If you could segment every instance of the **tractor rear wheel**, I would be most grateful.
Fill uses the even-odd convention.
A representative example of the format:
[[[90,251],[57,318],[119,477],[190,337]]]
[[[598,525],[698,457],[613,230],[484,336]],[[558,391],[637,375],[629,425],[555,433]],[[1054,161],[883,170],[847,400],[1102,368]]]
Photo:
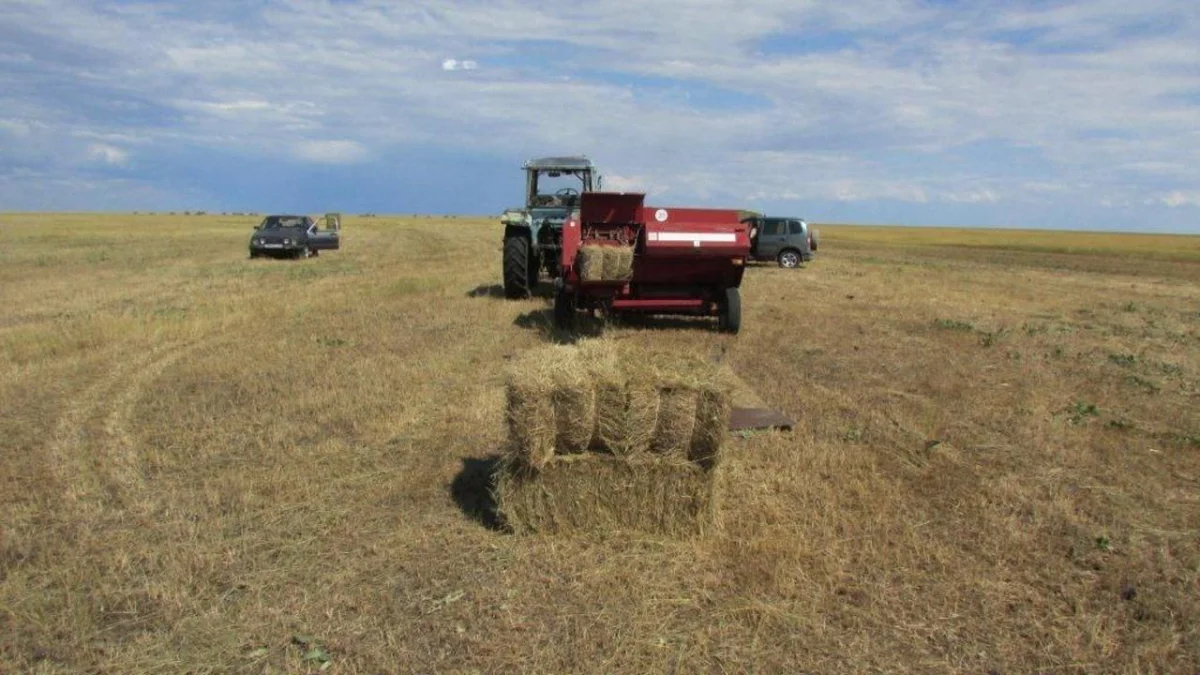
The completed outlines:
[[[532,275],[536,278],[536,269],[531,273],[530,267],[531,260],[530,241],[529,237],[522,235],[510,235],[505,238],[503,256],[503,279],[505,296],[510,299],[519,299],[529,297],[531,288],[530,279]]]
[[[735,334],[739,332],[741,320],[740,292],[737,287],[725,288],[723,301],[720,303],[719,312],[719,330],[723,332],[731,333]]]

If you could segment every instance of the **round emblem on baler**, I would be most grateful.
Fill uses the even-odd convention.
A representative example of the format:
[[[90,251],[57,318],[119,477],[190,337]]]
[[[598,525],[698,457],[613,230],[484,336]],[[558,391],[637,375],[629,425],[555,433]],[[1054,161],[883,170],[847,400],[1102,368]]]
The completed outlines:
[[[655,218],[657,222],[665,222],[668,218],[668,214],[667,210],[663,209],[658,209],[655,213]]]

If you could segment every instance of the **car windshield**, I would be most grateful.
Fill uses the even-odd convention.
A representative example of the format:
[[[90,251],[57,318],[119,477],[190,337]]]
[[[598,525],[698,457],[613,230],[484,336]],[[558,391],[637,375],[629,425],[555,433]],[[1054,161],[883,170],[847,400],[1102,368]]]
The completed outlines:
[[[303,227],[307,227],[309,223],[307,217],[289,216],[270,216],[265,218],[259,229],[274,229]]]

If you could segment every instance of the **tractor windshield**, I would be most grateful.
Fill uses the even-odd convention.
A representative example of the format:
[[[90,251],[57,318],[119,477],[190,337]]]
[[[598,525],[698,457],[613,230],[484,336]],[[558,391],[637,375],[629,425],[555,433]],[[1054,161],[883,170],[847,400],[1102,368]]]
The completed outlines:
[[[578,206],[580,193],[592,191],[592,176],[591,169],[585,170],[551,170],[529,171],[529,206]]]

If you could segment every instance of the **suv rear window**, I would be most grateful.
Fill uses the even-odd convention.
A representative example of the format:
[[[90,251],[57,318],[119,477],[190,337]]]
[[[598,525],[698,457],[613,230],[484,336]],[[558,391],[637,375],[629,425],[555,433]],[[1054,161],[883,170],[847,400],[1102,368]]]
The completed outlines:
[[[790,234],[794,235],[798,235],[803,234],[803,229],[801,223],[798,221],[792,220],[794,221],[789,221],[789,228]]]

